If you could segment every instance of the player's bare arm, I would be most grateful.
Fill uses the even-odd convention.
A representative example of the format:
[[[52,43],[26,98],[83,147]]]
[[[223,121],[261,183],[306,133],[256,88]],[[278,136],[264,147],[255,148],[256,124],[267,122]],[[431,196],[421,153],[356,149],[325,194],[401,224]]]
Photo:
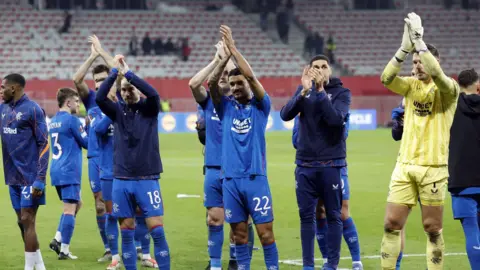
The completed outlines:
[[[262,85],[255,76],[253,71],[251,67],[247,61],[244,57],[239,51],[236,47],[233,38],[231,29],[225,25],[220,26],[220,31],[223,37],[222,38],[227,47],[231,53],[233,58],[234,58],[240,71],[244,76],[249,84],[254,95],[257,100],[262,100],[266,92]]]
[[[390,90],[394,92],[405,96],[410,88],[410,84],[409,84],[407,79],[397,76],[401,69],[402,65],[409,53],[411,53],[413,49],[413,45],[411,39],[410,41],[408,27],[405,23],[401,46],[397,51],[394,56],[389,62],[385,68],[381,75],[381,80],[382,84]]]
[[[90,55],[87,59],[80,67],[74,75],[73,77],[73,81],[76,88],[79,94],[80,98],[82,98],[82,99],[87,97],[89,93],[89,89],[84,79],[89,69],[92,65],[99,55],[99,54],[95,49],[93,45],[91,47],[91,51]]]
[[[205,67],[192,77],[189,82],[189,86],[195,99],[198,104],[204,102],[207,97],[207,92],[205,88],[202,84],[205,82],[208,77],[220,63],[222,59],[226,57],[226,56],[223,50],[223,42],[219,41],[215,46],[217,50],[213,60]],[[223,51],[223,56],[222,54]]]
[[[405,20],[406,24],[408,25],[409,35],[417,52],[418,52],[421,60],[426,72],[432,77],[432,79],[440,91],[445,94],[449,94],[455,97],[458,93],[458,87],[455,82],[444,73],[438,61],[429,51],[426,44],[423,40],[423,36],[424,30],[422,26],[422,22],[420,16],[412,12],[408,16]]]
[[[215,68],[208,81],[208,86],[210,90],[210,94],[213,102],[214,104],[218,104],[221,102],[221,98],[223,95],[222,91],[219,86],[218,84],[221,76],[231,56],[231,53],[227,47],[227,45],[222,40],[222,48],[225,55],[220,61],[220,62]]]
[[[115,63],[114,59],[102,46],[100,41],[96,35],[93,35],[88,38],[88,39],[90,43],[91,43],[96,51],[103,59],[107,65],[110,69],[115,67]]]

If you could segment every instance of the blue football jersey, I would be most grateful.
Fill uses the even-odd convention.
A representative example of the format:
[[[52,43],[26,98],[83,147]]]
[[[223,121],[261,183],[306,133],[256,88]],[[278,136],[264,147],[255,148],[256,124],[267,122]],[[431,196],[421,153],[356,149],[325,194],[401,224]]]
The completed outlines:
[[[5,181],[7,185],[12,185],[25,186],[32,185],[37,179],[45,184],[45,179],[49,161],[49,153],[48,134],[45,114],[38,104],[28,98],[27,95],[23,95],[18,101],[0,104],[0,108],[1,116],[0,121],[1,129],[1,141],[3,157],[3,168]]]
[[[100,156],[99,151],[99,147],[98,142],[99,140],[95,131],[93,131],[93,124],[100,119],[102,113],[99,107],[97,106],[96,106],[88,110],[87,114],[90,120],[90,123],[88,127],[86,127],[88,135],[88,146],[87,157],[89,158],[98,157]]]
[[[271,106],[270,98],[266,93],[264,97],[261,101],[253,98],[248,104],[241,104],[231,97],[222,97],[220,104],[216,105],[218,115],[222,122],[223,133],[222,138],[223,145],[222,150],[222,169],[224,173],[224,177],[230,178],[247,177],[253,175],[266,175],[266,152],[265,133]]]
[[[202,103],[200,105],[204,112],[204,118],[206,130],[205,143],[205,153],[204,166],[214,166],[221,167],[222,143],[222,125],[218,115],[214,107],[212,100],[209,94],[206,100]]]
[[[93,122],[92,128],[93,128],[92,132],[95,132],[98,139],[99,152],[100,158],[100,179],[113,179],[113,140],[114,128],[112,120],[102,113],[97,120]]]
[[[77,184],[81,184],[82,162],[82,147],[86,149],[88,144],[86,133],[82,124],[78,118],[66,112],[60,111],[52,118],[49,127],[49,132],[51,140],[52,150],[52,158],[50,172],[51,181],[53,186]]]

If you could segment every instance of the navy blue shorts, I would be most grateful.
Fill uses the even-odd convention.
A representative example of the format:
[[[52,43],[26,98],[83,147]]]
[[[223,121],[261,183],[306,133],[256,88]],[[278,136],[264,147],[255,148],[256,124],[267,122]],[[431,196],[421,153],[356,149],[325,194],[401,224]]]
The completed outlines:
[[[133,180],[114,179],[113,182],[112,194],[113,208],[113,215],[118,218],[134,218],[136,215],[136,207],[138,206],[146,218],[158,216],[163,216],[163,201],[160,190],[159,179],[145,180]]]
[[[96,193],[101,191],[100,175],[100,168],[99,163],[100,165],[100,158],[98,157],[93,157],[88,159],[88,172],[90,184],[91,189],[93,193]]]
[[[22,186],[12,185],[8,187],[11,200],[12,206],[17,213],[22,208],[35,208],[41,205],[45,205],[46,203],[45,189],[41,197],[37,198],[33,198],[32,194],[33,188],[32,186]]]

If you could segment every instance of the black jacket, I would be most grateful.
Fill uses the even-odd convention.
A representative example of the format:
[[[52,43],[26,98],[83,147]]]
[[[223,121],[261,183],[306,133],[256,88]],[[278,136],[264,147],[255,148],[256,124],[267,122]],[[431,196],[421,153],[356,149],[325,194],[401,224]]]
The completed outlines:
[[[474,94],[468,95],[461,93],[458,100],[458,103],[450,133],[449,156],[448,164],[449,170],[449,191],[458,192],[465,188],[474,187],[480,187],[480,95]]]

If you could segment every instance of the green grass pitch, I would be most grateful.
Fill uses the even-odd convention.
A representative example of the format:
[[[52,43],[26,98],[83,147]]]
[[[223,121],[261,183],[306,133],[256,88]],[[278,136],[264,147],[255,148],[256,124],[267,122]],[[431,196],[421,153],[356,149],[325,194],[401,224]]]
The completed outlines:
[[[202,149],[195,134],[161,134],[160,139],[161,153],[165,171],[162,175],[161,188],[165,206],[165,228],[171,252],[172,266],[173,270],[194,269],[204,269],[208,259],[206,240],[205,210],[202,203],[203,194]],[[379,251],[383,228],[383,219],[389,180],[394,166],[399,144],[391,139],[390,130],[381,129],[374,131],[352,131],[348,140],[348,157],[351,191],[351,212],[358,228],[362,255],[367,256],[379,255]],[[299,235],[299,220],[295,196],[294,169],[294,151],[291,144],[291,132],[270,132],[267,136],[268,176],[273,197],[273,204],[275,216],[274,230],[281,260],[301,260],[301,249]],[[105,269],[106,265],[97,263],[97,258],[104,252],[97,228],[92,195],[88,184],[87,163],[85,158],[83,165],[83,188],[82,195],[84,206],[77,218],[76,226],[71,245],[71,251],[80,258],[76,261],[58,261],[55,254],[48,249],[48,244],[54,235],[62,209],[61,204],[54,189],[50,185],[47,190],[47,206],[40,208],[37,220],[37,230],[44,259],[48,270],[93,269]],[[0,217],[2,221],[0,232],[0,269],[23,269],[24,258],[23,247],[6,185],[0,191]],[[444,223],[444,234],[447,253],[460,253],[465,252],[463,233],[459,222],[453,220],[449,195],[447,195]],[[425,254],[426,237],[421,226],[419,207],[413,210],[407,226],[407,235],[406,254]],[[470,269],[466,255],[453,255],[445,257],[445,269]],[[421,256],[404,258],[402,269],[416,270],[426,268],[425,257]],[[253,252],[252,269],[265,269],[263,262],[263,254],[261,250]],[[369,259],[364,258],[363,262],[366,270],[380,269],[380,262],[379,258]],[[179,193],[185,194],[200,195],[200,198],[176,198]],[[346,259],[341,261],[340,268],[351,268],[351,261]],[[281,264],[281,269],[301,269],[300,266]],[[228,258],[228,245],[226,240],[224,251],[224,267]],[[348,249],[344,243],[342,249],[342,257],[349,257]],[[317,247],[316,256],[320,254]],[[229,230],[225,229],[226,237]],[[256,246],[259,242],[257,237]]]

